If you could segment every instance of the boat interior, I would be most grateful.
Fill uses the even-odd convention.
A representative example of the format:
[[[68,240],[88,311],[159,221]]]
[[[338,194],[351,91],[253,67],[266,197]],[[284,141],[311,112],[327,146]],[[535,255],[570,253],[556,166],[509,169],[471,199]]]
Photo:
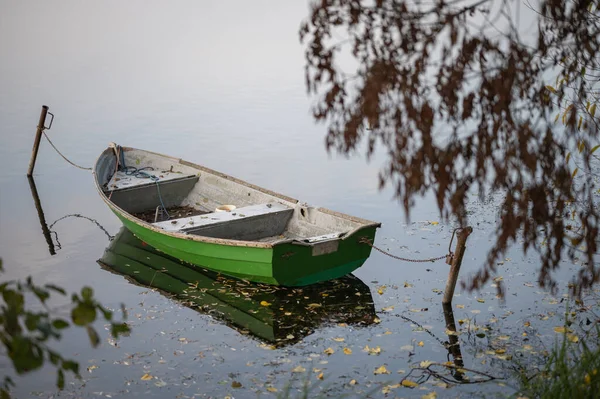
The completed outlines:
[[[288,241],[296,241],[308,244],[342,238],[361,228],[375,223],[300,203],[296,200],[247,183],[216,171],[178,159],[141,150],[114,146],[103,152],[96,164],[95,171],[97,183],[108,200],[126,212],[168,232],[173,232],[225,239],[274,243]]]

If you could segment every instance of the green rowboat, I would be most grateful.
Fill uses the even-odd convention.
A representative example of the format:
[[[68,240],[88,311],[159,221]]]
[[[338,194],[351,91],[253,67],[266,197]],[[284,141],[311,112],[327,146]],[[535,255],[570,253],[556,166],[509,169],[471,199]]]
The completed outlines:
[[[297,200],[245,182],[222,173],[176,158],[152,152],[111,144],[99,157],[94,168],[95,183],[101,198],[133,234],[153,247],[175,258],[226,275],[255,282],[286,286],[303,286],[344,276],[361,266],[370,255],[371,247],[364,242],[373,239],[380,224],[329,210],[310,206]]]
[[[372,296],[368,286],[351,274],[341,278],[305,287],[294,288],[270,286],[229,278],[198,267],[191,267],[153,248],[135,237],[126,228],[122,228],[106,249],[98,263],[105,269],[123,276],[133,283],[155,289],[186,306],[223,322],[232,328],[278,347],[296,343],[322,326],[344,323],[356,326],[366,326],[377,322]]]

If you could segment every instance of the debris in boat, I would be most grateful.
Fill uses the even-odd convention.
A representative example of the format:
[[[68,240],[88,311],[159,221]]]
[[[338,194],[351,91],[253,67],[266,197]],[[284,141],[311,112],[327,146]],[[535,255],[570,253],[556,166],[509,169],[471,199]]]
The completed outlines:
[[[168,214],[174,219],[178,218],[202,215],[206,214],[210,212],[197,209],[190,206],[174,206],[167,209]],[[137,213],[133,213],[133,217],[134,216],[146,222],[151,223],[155,223],[155,209],[143,212]]]

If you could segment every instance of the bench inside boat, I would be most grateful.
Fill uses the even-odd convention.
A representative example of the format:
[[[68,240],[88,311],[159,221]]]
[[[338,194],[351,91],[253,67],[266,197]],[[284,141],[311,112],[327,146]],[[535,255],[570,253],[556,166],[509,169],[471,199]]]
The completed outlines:
[[[175,207],[186,207],[195,209],[194,214],[165,220],[152,218],[151,224],[166,231],[218,238],[249,241],[274,242],[292,240],[311,243],[338,238],[361,226],[361,222],[338,216],[300,203],[296,200],[264,190],[215,171],[179,160],[165,157],[150,157],[147,152],[125,149],[125,160],[127,165],[136,165],[137,169],[131,167],[115,172],[115,157],[109,155],[99,163],[96,170],[98,181],[103,183],[103,190],[108,199],[124,211],[135,216],[145,212],[153,214],[161,205],[168,209]],[[237,208],[229,212],[216,212],[216,207],[231,203]]]

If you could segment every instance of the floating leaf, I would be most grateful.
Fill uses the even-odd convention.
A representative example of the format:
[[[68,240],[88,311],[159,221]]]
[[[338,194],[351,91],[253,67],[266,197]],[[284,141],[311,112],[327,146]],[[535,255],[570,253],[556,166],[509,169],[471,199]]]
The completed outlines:
[[[346,348],[343,349],[344,354],[348,355],[352,354],[352,350],[351,349],[346,347]]]
[[[437,225],[440,223],[437,221],[431,221],[430,224],[433,225]]]
[[[232,381],[231,386],[233,388],[241,388],[242,386],[242,384],[240,382],[236,381]]]
[[[316,303],[312,303],[307,306],[309,308],[317,308],[322,307],[322,304]]]
[[[322,372],[317,376],[317,379],[322,380],[323,380],[324,376]]]
[[[141,378],[141,380],[146,381],[151,380],[153,377],[149,374],[148,373],[144,374]]]
[[[504,354],[506,351],[506,349],[496,349],[495,352],[495,354]]]
[[[459,309],[464,309],[465,305],[461,304],[458,304],[456,307]]]
[[[349,383],[349,385],[353,385],[352,386],[357,384],[357,381],[354,379],[352,379]]]
[[[431,392],[422,396],[421,395],[421,399],[436,399],[437,397],[437,393],[434,391]]]
[[[429,367],[433,362],[428,360],[424,360],[426,361],[421,361],[420,363],[420,367],[425,368]]]
[[[162,380],[159,380],[155,382],[154,385],[158,387],[163,387],[167,385],[167,383],[166,382]]]
[[[553,93],[556,93],[556,89],[552,86],[548,85],[546,85],[545,88]]]
[[[401,381],[401,385],[404,387],[410,388],[414,388],[418,386],[419,386],[419,384],[415,382],[408,380],[407,381],[406,379]]]
[[[481,298],[479,298],[478,297],[477,302],[481,303],[485,303],[485,300]]]
[[[273,392],[273,393],[278,391],[277,388],[270,386],[266,388],[268,390],[266,391],[272,392]]]
[[[394,308],[393,304],[392,306],[390,306],[382,308],[382,311],[385,312],[386,312],[390,311],[394,309]]]
[[[298,366],[292,370],[292,372],[297,373],[302,373],[306,371],[306,369],[300,365]]]
[[[424,342],[423,341],[419,341],[421,342],[417,342],[419,343],[417,344],[419,347],[423,347],[424,346]]]
[[[265,306],[266,307],[271,305],[272,304],[268,302],[263,300],[263,301],[260,302],[261,307],[262,306]]]
[[[554,331],[557,333],[563,333],[567,332],[571,333],[573,331],[563,326],[557,326],[559,327],[554,327]]]
[[[325,354],[330,355],[334,353],[334,350],[330,347],[324,350],[324,352]]]
[[[404,288],[409,288],[413,287],[413,284],[410,283],[405,281],[404,284]]]
[[[386,365],[382,365],[374,371],[375,376],[376,375],[385,374],[390,374],[390,373],[385,366]]]
[[[579,342],[579,339],[577,335],[573,334],[567,334],[567,338],[570,342],[575,343]]]
[[[342,337],[336,337],[331,339],[335,340],[333,341],[339,342],[343,342],[346,340]]]
[[[595,115],[596,108],[596,104],[594,103],[591,107],[589,111],[592,117],[596,116]]]

